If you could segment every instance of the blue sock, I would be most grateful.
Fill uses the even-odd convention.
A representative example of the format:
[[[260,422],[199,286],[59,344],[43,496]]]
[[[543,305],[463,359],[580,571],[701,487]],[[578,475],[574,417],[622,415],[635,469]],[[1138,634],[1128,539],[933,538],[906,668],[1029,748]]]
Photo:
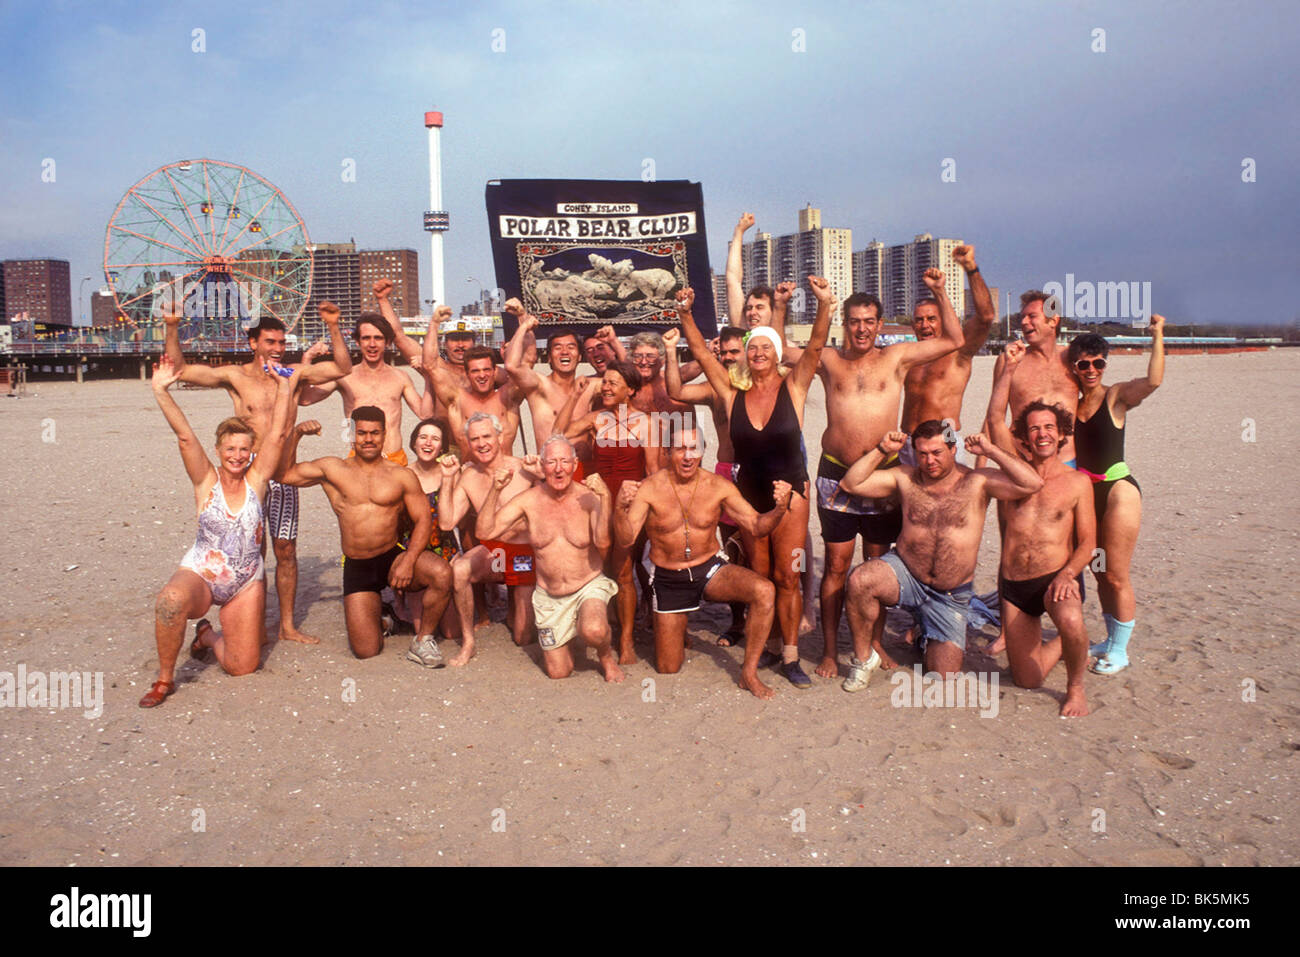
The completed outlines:
[[[1114,674],[1130,665],[1127,649],[1135,623],[1135,619],[1127,622],[1114,621],[1114,631],[1109,641],[1110,646],[1103,659],[1099,661],[1095,667],[1098,673],[1107,674]]]
[[[1093,657],[1101,657],[1105,655],[1111,647],[1111,643],[1114,636],[1117,622],[1110,614],[1104,612],[1103,616],[1106,626],[1107,632],[1107,636],[1104,641],[1090,645],[1089,650],[1089,655]]]

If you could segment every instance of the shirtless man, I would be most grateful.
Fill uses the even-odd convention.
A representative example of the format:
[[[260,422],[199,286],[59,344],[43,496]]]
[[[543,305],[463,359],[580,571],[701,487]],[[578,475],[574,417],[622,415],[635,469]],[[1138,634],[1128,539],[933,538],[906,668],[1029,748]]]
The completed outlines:
[[[758,663],[772,627],[775,610],[775,585],[747,568],[729,563],[717,549],[717,527],[725,508],[745,531],[759,539],[771,534],[789,509],[792,490],[788,482],[773,482],[774,508],[761,515],[747,503],[731,480],[711,474],[699,467],[704,449],[696,428],[671,424],[668,434],[670,466],[641,482],[625,481],[615,505],[614,526],[617,543],[629,548],[645,526],[651,549],[656,670],[660,673],[678,673],[683,663],[688,612],[698,609],[701,601],[740,601],[749,606],[745,630],[745,654],[740,685],[761,699],[774,697],[774,691],[757,677]]]
[[[818,372],[825,388],[827,427],[821,438],[822,451],[816,482],[818,513],[826,552],[820,594],[820,605],[824,652],[815,673],[826,678],[838,674],[837,638],[846,582],[858,535],[862,537],[865,557],[881,557],[898,537],[903,521],[896,496],[888,494],[870,499],[845,494],[840,481],[851,466],[897,427],[900,397],[905,376],[913,367],[942,358],[962,345],[962,329],[944,289],[944,274],[929,268],[922,279],[940,304],[941,335],[915,343],[905,342],[881,349],[875,342],[882,325],[880,300],[867,293],[854,293],[843,304],[844,345],[838,350],[824,350]],[[885,651],[881,641],[884,625],[883,615],[875,624],[874,647],[886,670],[897,664]],[[899,464],[893,455],[882,466],[890,470]],[[786,348],[786,357],[802,355],[802,350]]]
[[[988,288],[975,261],[974,246],[961,244],[953,249],[952,258],[965,271],[975,307],[975,313],[962,327],[963,342],[957,350],[930,362],[913,366],[905,376],[901,430],[909,434],[920,422],[932,419],[949,422],[960,441],[962,399],[972,371],[972,359],[984,345],[996,317],[996,310]],[[928,297],[917,302],[911,324],[917,341],[922,342],[939,337],[941,328],[941,310],[936,299]],[[904,465],[916,464],[906,445],[903,454]]]
[[[505,367],[517,390],[528,403],[536,446],[539,450],[553,431],[556,414],[573,394],[579,395],[572,417],[580,418],[591,410],[591,398],[586,393],[588,377],[575,375],[580,356],[579,336],[572,329],[560,327],[548,329],[549,364],[553,371],[547,376],[538,375],[524,360],[526,342],[539,325],[538,317],[525,313],[518,300],[512,299],[505,304],[506,310],[519,316],[517,329],[506,350]]]
[[[427,499],[414,473],[384,456],[387,414],[375,406],[358,406],[349,413],[354,427],[353,454],[347,458],[327,457],[300,463],[295,460],[300,436],[320,433],[319,422],[304,422],[290,433],[285,456],[290,463],[283,475],[284,483],[301,488],[322,485],[338,520],[344,557],[343,578],[344,611],[349,643],[355,657],[365,659],[379,654],[383,647],[380,594],[386,585],[396,590],[423,588],[422,621],[431,632],[444,613],[451,593],[451,570],[445,561],[430,550],[403,550],[398,543],[399,521],[403,508],[415,525],[410,541],[427,541],[433,525]],[[442,657],[432,633],[413,636],[407,657],[427,667],[442,667]]]
[[[663,336],[654,332],[641,332],[632,337],[629,357],[644,383],[633,399],[632,405],[646,414],[657,412],[675,412],[685,416],[691,414],[691,405],[673,399],[668,393],[664,370],[667,350]],[[693,360],[678,367],[682,382],[689,382],[700,375],[701,368],[699,363]]]
[[[901,497],[902,529],[895,548],[878,560],[868,560],[854,569],[847,582],[846,601],[855,651],[849,673],[842,686],[847,691],[863,690],[881,659],[873,644],[873,632],[885,606],[900,605],[919,617],[924,627],[919,644],[926,670],[947,676],[958,673],[963,666],[967,615],[986,511],[990,497],[1005,501],[1021,500],[1039,491],[1045,483],[1025,461],[997,447],[981,433],[965,439],[968,454],[990,456],[1000,468],[971,469],[955,463],[955,438],[938,419],[920,424],[911,436],[919,465],[876,470],[898,454],[908,435],[893,430],[849,469],[840,483],[847,494],[879,499],[896,493]]]
[[[254,430],[253,454],[259,452],[268,432],[277,391],[276,376],[269,371],[268,363],[283,360],[286,333],[283,323],[272,317],[263,317],[257,326],[246,330],[254,357],[245,364],[211,367],[200,364],[186,365],[179,340],[178,325],[181,317],[178,310],[165,317],[165,351],[181,380],[198,386],[223,387],[232,397],[235,414]],[[280,612],[279,639],[309,644],[319,643],[319,638],[300,631],[295,624],[295,606],[298,575],[296,548],[298,517],[298,489],[273,480],[268,487],[266,511],[276,562],[276,588]],[[312,358],[324,350],[315,345],[305,353],[303,362],[287,368],[302,368],[300,380],[305,389],[334,382],[351,373],[352,365],[345,340],[339,330],[339,308],[330,302],[320,302],[318,312],[330,333],[332,360],[312,364]]]
[[[1083,617],[1082,572],[1092,557],[1096,541],[1096,520],[1090,479],[1061,462],[1058,452],[1074,429],[1071,416],[1060,407],[1032,401],[1014,421],[1014,436],[1029,453],[1030,463],[1044,483],[1041,490],[1025,498],[998,503],[1003,526],[999,579],[1003,625],[1013,681],[1018,687],[1039,688],[1059,659],[1065,658],[1068,690],[1060,709],[1061,717],[1086,716],[1089,712],[1084,690],[1084,676],[1089,648]],[[1041,616],[1046,611],[1060,634],[1049,642],[1042,642]]]
[[[498,503],[516,479],[512,468],[496,469],[476,526],[480,538],[487,540],[522,535],[531,543],[535,557],[537,585],[532,598],[545,672],[553,679],[565,678],[573,672],[574,657],[570,642],[576,636],[595,649],[606,682],[623,682],[625,678],[613,652],[607,605],[618,589],[614,582],[602,574],[603,554],[610,546],[610,492],[599,475],[589,475],[581,485],[572,481],[577,462],[575,450],[561,432],[553,433],[541,451],[545,481],[502,504]]]
[[[665,381],[669,397],[677,401],[708,406],[718,439],[718,449],[715,473],[734,483],[736,475],[735,453],[731,442],[726,402],[706,382],[683,384],[676,349],[681,331],[675,329],[664,332],[663,338],[667,351]],[[717,342],[717,357],[725,369],[731,370],[744,355],[744,331],[734,326],[726,326],[720,332]],[[724,646],[738,645],[744,634],[745,603],[731,602],[732,625],[717,641]],[[724,510],[722,517],[724,548],[733,562],[743,563],[743,546],[728,512]]]
[[[461,386],[454,375],[439,365],[424,369],[433,392],[448,411],[448,418],[462,453],[468,459],[471,455],[465,429],[469,421],[476,415],[482,413],[494,418],[502,426],[501,444],[508,454],[513,449],[520,422],[519,408],[523,397],[517,386],[512,382],[497,386],[498,362],[495,352],[483,346],[474,346],[465,352],[468,384]]]
[[[537,456],[520,460],[506,453],[500,421],[487,412],[475,412],[463,428],[462,437],[471,457],[463,469],[454,454],[445,454],[439,463],[443,473],[438,519],[441,531],[452,531],[472,508],[480,512],[493,486],[493,476],[499,471],[509,471],[513,478],[498,495],[498,501],[507,502],[531,487],[531,477],[542,478]],[[475,654],[474,617],[472,585],[487,582],[505,582],[509,594],[511,635],[516,644],[522,646],[532,641],[531,600],[535,581],[533,553],[522,534],[484,539],[452,560],[454,595],[462,630],[462,650],[448,662],[453,666],[466,665]]]
[[[1049,297],[1043,292],[1032,290],[1021,295],[1020,321],[1026,349],[1023,359],[1016,363],[1011,377],[1009,398],[1011,418],[1015,421],[1028,404],[1036,400],[1049,404],[1058,404],[1073,417],[1077,411],[1079,388],[1066,362],[1066,345],[1057,345],[1057,332],[1060,322],[1059,312],[1049,316],[1045,310]],[[1068,435],[1059,455],[1067,468],[1075,468],[1074,438]],[[1005,353],[995,362],[994,377],[1000,376],[1007,362]]]
[[[357,321],[353,335],[360,346],[362,362],[343,378],[318,386],[304,388],[298,403],[304,407],[322,401],[337,389],[342,397],[344,415],[349,418],[357,407],[375,406],[384,412],[386,419],[384,456],[402,467],[408,462],[402,443],[402,404],[403,400],[419,420],[433,416],[433,397],[426,391],[423,395],[417,391],[411,378],[404,372],[388,363],[384,354],[394,341],[395,333],[389,322],[377,313],[363,313]]]

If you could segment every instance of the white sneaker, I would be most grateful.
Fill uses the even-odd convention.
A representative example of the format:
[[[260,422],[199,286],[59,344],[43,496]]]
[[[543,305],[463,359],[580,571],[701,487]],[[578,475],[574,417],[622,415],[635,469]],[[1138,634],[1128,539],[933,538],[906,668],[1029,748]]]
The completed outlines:
[[[864,689],[868,686],[872,673],[879,667],[881,660],[877,652],[873,651],[866,662],[862,662],[853,655],[850,659],[850,672],[842,684],[842,688],[847,692],[856,692]]]
[[[445,665],[445,661],[435,639],[431,635],[422,637],[418,636],[413,637],[406,657],[410,660],[429,668],[440,668]]]

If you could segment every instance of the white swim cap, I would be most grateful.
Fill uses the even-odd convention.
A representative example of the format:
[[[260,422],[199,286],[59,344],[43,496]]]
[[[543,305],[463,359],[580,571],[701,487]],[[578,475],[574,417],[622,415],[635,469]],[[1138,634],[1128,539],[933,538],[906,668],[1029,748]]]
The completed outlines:
[[[778,363],[782,360],[783,350],[783,344],[780,337],[772,327],[766,326],[759,326],[750,330],[745,337],[745,343],[746,347],[753,338],[758,337],[766,338],[773,343],[777,358]]]

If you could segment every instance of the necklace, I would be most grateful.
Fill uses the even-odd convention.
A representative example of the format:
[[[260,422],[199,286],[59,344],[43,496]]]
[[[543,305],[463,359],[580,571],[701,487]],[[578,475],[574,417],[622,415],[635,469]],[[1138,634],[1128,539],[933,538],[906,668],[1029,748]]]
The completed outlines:
[[[683,521],[684,549],[684,558],[688,560],[693,556],[689,538],[690,530],[688,511],[693,502],[699,483],[698,473],[693,483],[693,489],[689,500],[684,506],[675,486],[673,490],[682,512]]]

